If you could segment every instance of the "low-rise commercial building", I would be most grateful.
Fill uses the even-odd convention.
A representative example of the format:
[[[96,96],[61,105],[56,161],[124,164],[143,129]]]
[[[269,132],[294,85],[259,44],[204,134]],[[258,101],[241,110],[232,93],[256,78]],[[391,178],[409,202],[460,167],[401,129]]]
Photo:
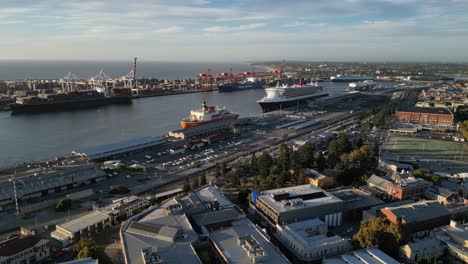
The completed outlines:
[[[447,248],[449,253],[453,256],[459,259],[465,263],[468,263],[468,223],[462,224],[455,221],[451,221],[450,225],[444,226],[434,231],[436,237],[445,244]]]
[[[458,196],[458,194],[457,193],[445,188],[438,186],[435,185],[425,190],[424,194],[425,198],[429,199],[430,200],[435,200],[445,205],[445,204],[452,203],[457,200]]]
[[[381,200],[363,191],[353,187],[343,187],[340,188],[329,190],[330,193],[343,201],[343,220],[348,221],[360,221],[362,218],[362,212],[372,207],[385,203]]]
[[[313,218],[319,218],[325,222],[328,226],[337,226],[341,225],[344,202],[340,199],[329,193],[311,184],[308,184],[265,191],[260,192],[256,198],[255,208],[259,214],[273,226],[280,225]]]
[[[232,222],[232,226],[210,232],[209,238],[209,242],[214,250],[218,259],[222,263],[238,264],[255,263],[290,263],[282,254],[281,252],[270,243],[268,238],[249,220],[247,218]]]
[[[430,263],[432,263],[440,256],[444,254],[444,247],[442,243],[438,239],[432,238],[426,238],[421,240],[416,240],[400,247],[399,252],[400,257],[407,263],[418,263],[422,260],[426,260]]]
[[[139,212],[143,209],[150,206],[150,201],[146,199],[135,196],[131,196],[111,201],[112,203],[103,207],[99,208],[99,212],[100,211],[107,214],[112,218],[112,224],[117,224],[121,220],[128,218]]]
[[[376,264],[400,264],[400,263],[377,248],[369,248],[367,249],[363,249],[351,252],[340,256],[340,257],[324,259],[322,263],[325,264],[351,264],[349,263],[358,264],[367,264],[371,263]]]
[[[339,255],[351,251],[353,247],[350,239],[345,239],[338,236],[328,236],[328,226],[322,221],[316,218],[284,225],[277,225],[277,229],[275,236],[281,243],[286,248],[297,257],[300,261],[311,262],[316,261],[327,257]]]
[[[304,169],[304,175],[309,181],[309,183],[317,187],[322,188],[327,188],[332,187],[335,183],[335,179],[334,177],[325,175],[315,170],[311,169]]]
[[[101,231],[107,227],[111,225],[112,221],[111,216],[98,210],[97,210],[82,216],[78,217],[60,224],[56,225],[56,230],[51,233],[51,237],[61,242],[65,246],[70,244],[79,240],[83,237],[88,237],[96,233]]]
[[[413,201],[411,200],[403,200],[395,202],[383,204],[375,206],[372,207],[367,210],[364,210],[362,213],[362,220],[374,219],[380,216],[380,210],[384,208],[388,208],[395,207],[402,205],[413,203]]]
[[[50,248],[48,240],[36,235],[28,235],[24,236],[20,236],[5,240],[0,242],[0,264],[23,264],[42,263],[46,263],[50,258]]]
[[[393,223],[400,223],[406,226],[407,230],[414,237],[421,237],[427,235],[432,229],[449,224],[451,215],[450,211],[441,204],[434,201],[420,201],[422,202],[413,203],[390,208],[383,208],[380,212],[381,216],[386,218]]]

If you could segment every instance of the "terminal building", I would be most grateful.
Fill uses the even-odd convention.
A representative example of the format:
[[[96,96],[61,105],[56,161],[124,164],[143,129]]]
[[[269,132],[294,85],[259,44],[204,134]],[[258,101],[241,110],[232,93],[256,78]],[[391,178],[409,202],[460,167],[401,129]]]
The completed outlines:
[[[452,112],[448,108],[442,107],[415,107],[413,108],[397,110],[395,115],[396,121],[404,123],[421,124],[426,124],[449,127],[453,125],[454,116]]]
[[[143,138],[138,138],[110,144],[73,151],[72,154],[74,155],[88,158],[90,160],[98,160],[105,159],[121,154],[133,151],[140,151],[149,148],[162,145],[167,142],[159,137],[141,137]]]

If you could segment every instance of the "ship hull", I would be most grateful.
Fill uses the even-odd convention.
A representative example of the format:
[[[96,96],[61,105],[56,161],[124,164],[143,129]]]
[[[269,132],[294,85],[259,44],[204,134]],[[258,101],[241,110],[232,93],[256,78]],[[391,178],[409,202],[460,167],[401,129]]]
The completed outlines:
[[[221,92],[232,92],[241,90],[256,89],[260,89],[265,87],[267,83],[263,82],[254,82],[252,83],[241,84],[237,83],[227,84],[223,84],[218,86],[218,91]]]
[[[321,97],[325,97],[329,95],[328,93],[321,93],[313,95],[307,97],[303,97],[296,99],[293,98],[285,100],[277,101],[258,101],[259,104],[262,109],[262,112],[265,113],[292,107],[296,107],[300,106],[313,99],[319,98]]]
[[[51,103],[33,104],[10,104],[10,107],[13,113],[31,113],[52,112],[65,111],[83,109],[98,107],[106,105],[115,104],[130,104],[132,98],[124,96],[122,97],[96,98],[88,100],[81,100],[58,102]]]
[[[225,120],[236,119],[240,116],[236,114],[232,114],[234,115],[225,116],[220,118],[205,121],[201,121],[193,122],[182,120],[180,123],[181,127],[184,129],[193,127],[198,126],[207,125],[205,124],[213,123]]]

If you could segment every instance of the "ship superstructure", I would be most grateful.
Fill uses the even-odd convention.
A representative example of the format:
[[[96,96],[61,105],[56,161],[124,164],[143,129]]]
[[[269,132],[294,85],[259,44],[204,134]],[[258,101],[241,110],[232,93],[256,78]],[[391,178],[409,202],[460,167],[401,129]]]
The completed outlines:
[[[303,81],[299,81],[301,82],[291,85],[284,84],[282,85],[278,84],[274,87],[265,88],[266,96],[261,99],[257,101],[260,105],[263,112],[268,112],[283,109],[289,107],[298,105],[301,103],[311,99],[321,97],[328,96],[328,92],[322,92],[322,88],[315,82],[307,83]]]
[[[233,113],[226,109],[218,106],[207,106],[206,102],[204,101],[201,108],[196,110],[192,110],[189,117],[185,119],[180,122],[182,128],[188,128],[202,125],[210,123],[217,122],[230,119],[236,119],[240,116],[237,113]]]

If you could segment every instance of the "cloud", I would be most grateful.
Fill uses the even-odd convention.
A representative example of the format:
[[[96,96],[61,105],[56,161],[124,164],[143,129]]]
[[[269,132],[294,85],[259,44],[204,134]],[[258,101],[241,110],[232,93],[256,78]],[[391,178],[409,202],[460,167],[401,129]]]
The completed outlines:
[[[183,32],[184,30],[184,28],[180,26],[172,26],[165,28],[161,28],[157,30],[154,31],[157,33],[176,33]]]
[[[237,26],[215,26],[203,28],[202,31],[212,33],[235,32],[233,31],[244,31],[256,29],[265,27],[267,25],[264,23],[254,23],[250,24],[245,24]]]
[[[287,23],[282,25],[282,27],[295,27],[304,26],[305,24],[305,22],[301,21],[296,21],[293,23]]]

